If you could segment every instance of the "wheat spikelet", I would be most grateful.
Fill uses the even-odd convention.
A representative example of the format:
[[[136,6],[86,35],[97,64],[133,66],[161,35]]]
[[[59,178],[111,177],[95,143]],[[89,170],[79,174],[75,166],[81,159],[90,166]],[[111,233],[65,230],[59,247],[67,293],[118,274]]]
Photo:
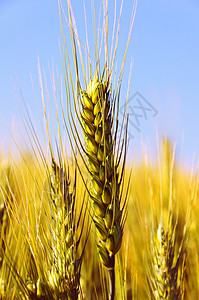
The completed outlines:
[[[51,186],[52,214],[52,223],[53,243],[52,247],[54,256],[52,268],[49,273],[49,285],[60,295],[66,296],[70,299],[78,299],[79,287],[80,273],[82,258],[77,257],[77,249],[78,245],[77,240],[77,228],[75,210],[75,196],[76,190],[75,182],[72,192],[70,192],[70,182],[64,165],[60,167],[57,165],[54,159],[52,159]]]
[[[83,121],[86,153],[88,159],[92,185],[91,194],[95,213],[94,218],[94,222],[99,240],[98,247],[98,251],[101,261],[107,268],[111,268],[111,262],[110,257],[116,254],[121,246],[123,229],[121,223],[122,213],[120,209],[119,190],[118,174],[114,159],[113,150],[113,142],[111,130],[112,128],[112,121],[110,99],[110,94],[108,82],[100,82],[95,74],[93,81],[92,79],[89,84],[86,91],[81,91],[82,99],[82,112],[81,116]]]
[[[172,234],[169,230],[165,231],[161,223],[160,222],[158,229],[154,234],[152,238],[151,245],[151,258],[152,260],[151,271],[148,275],[148,281],[150,286],[151,294],[152,299],[184,299],[184,287],[186,258],[186,254],[184,241],[182,241],[182,244],[179,248],[176,244],[175,229],[174,229]]]

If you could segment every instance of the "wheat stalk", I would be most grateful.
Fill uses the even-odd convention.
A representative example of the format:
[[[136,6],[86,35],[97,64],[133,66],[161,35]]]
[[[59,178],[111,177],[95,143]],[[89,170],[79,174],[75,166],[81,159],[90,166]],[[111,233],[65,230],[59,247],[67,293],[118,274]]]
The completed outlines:
[[[5,238],[7,227],[7,215],[5,206],[3,203],[0,208],[0,294],[2,298],[4,295],[5,289],[5,285],[4,280],[2,277],[2,266],[4,257],[5,247]]]
[[[65,121],[66,128],[74,155],[81,175],[92,201],[94,214],[93,219],[98,237],[97,250],[101,261],[106,268],[108,268],[110,277],[110,299],[115,299],[115,273],[114,269],[115,259],[115,254],[119,251],[122,241],[123,230],[126,217],[126,211],[127,195],[122,195],[123,190],[124,168],[126,156],[127,138],[127,118],[126,113],[122,123],[122,130],[118,136],[119,108],[120,92],[125,59],[131,33],[134,17],[136,2],[133,10],[129,33],[118,81],[116,88],[112,89],[112,76],[117,50],[120,24],[123,2],[121,4],[117,29],[115,34],[115,26],[113,32],[112,44],[110,57],[108,51],[108,1],[102,1],[103,9],[103,35],[102,40],[104,40],[105,60],[104,69],[102,74],[100,70],[100,54],[101,50],[99,38],[96,33],[95,9],[93,7],[93,18],[94,40],[95,62],[96,65],[94,78],[88,84],[86,73],[87,66],[83,59],[82,52],[82,44],[78,36],[75,20],[70,0],[68,0],[68,19],[66,16],[60,0],[60,16],[62,32],[63,58],[62,63],[66,90],[68,118],[69,126]],[[76,79],[73,78],[71,64],[62,23],[61,12],[61,7],[65,18],[70,27],[72,48],[76,75]],[[89,187],[82,172],[76,153],[76,148],[83,161],[90,176],[92,184],[92,188]],[[79,52],[86,90],[82,88],[80,77],[77,50],[77,45]],[[85,143],[82,142],[73,114],[73,110],[75,110],[76,116],[82,128],[84,136]],[[91,80],[91,60],[87,40],[87,48],[83,46],[88,62],[89,77]],[[123,159],[121,171],[119,173],[119,167],[121,160],[123,154]],[[115,37],[115,47],[112,46]],[[121,208],[121,200],[124,204]],[[63,115],[64,117],[64,110],[62,107]]]
[[[52,159],[51,188],[52,214],[52,227],[53,240],[52,247],[54,259],[52,268],[49,274],[49,284],[54,290],[58,290],[59,296],[64,295],[71,299],[77,299],[79,291],[80,269],[81,269],[82,257],[77,257],[77,250],[78,246],[77,237],[77,230],[75,206],[76,181],[71,192],[69,191],[70,183],[64,165],[60,167],[57,165],[54,159]]]
[[[151,246],[152,269],[148,277],[151,293],[152,298],[157,300],[162,299],[175,299],[175,300],[184,298],[184,285],[185,277],[186,255],[186,250],[185,245],[183,240],[179,249],[176,243],[175,228],[173,232],[165,231],[161,223],[160,222],[158,229],[154,234],[152,239]]]
[[[122,242],[123,228],[122,211],[120,208],[120,199],[119,176],[117,167],[115,163],[115,158],[113,153],[114,149],[112,133],[113,120],[112,113],[113,108],[111,104],[110,86],[108,82],[101,82],[98,79],[96,74],[93,79],[89,84],[86,91],[81,90],[82,100],[82,114],[81,114],[84,133],[86,154],[88,159],[89,169],[91,177],[92,187],[90,191],[92,201],[94,209],[94,217],[93,219],[99,241],[97,247],[100,259],[104,266],[109,269],[110,277],[112,284],[112,289],[110,299],[114,299],[114,286],[115,282],[114,267],[114,257],[120,248]]]
[[[190,215],[190,207],[187,208],[187,213],[186,220],[180,220],[179,213],[179,208],[177,207],[177,203],[174,197],[175,187],[174,189],[175,153],[175,147],[165,138],[162,142],[162,158],[161,160],[162,164],[160,170],[160,181],[161,185],[160,196],[160,220],[156,229],[155,226],[155,208],[152,209],[153,219],[153,226],[151,230],[151,245],[150,249],[151,265],[148,278],[152,299],[184,299],[185,273],[187,258],[187,232]],[[183,223],[182,233],[179,228],[180,221]],[[163,211],[163,206],[168,206],[167,210]],[[165,217],[167,221],[164,220]]]

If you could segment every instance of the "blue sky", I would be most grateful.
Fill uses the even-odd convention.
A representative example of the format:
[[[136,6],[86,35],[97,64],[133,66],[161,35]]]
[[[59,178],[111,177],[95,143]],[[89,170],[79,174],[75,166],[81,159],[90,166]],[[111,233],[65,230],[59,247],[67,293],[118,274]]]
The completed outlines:
[[[137,11],[127,58],[124,79],[124,87],[122,96],[125,97],[126,81],[127,83],[130,62],[133,57],[133,67],[130,93],[131,97],[139,91],[139,97],[134,97],[130,103],[131,121],[129,128],[130,133],[133,138],[130,145],[130,153],[136,146],[136,152],[139,158],[141,151],[141,141],[150,142],[152,152],[156,147],[156,129],[161,137],[166,131],[170,139],[177,142],[177,153],[181,152],[181,142],[183,138],[183,158],[186,165],[191,165],[193,153],[199,154],[199,22],[199,1],[195,0],[178,0],[174,1],[164,0],[138,1]],[[9,133],[6,126],[2,120],[2,115],[11,131],[20,121],[20,115],[14,100],[16,93],[12,79],[19,82],[25,101],[31,107],[32,115],[37,114],[34,105],[34,95],[31,84],[30,73],[33,79],[35,91],[35,96],[40,102],[40,94],[37,61],[39,55],[41,65],[47,74],[52,60],[61,73],[61,67],[58,40],[60,36],[60,27],[57,0],[0,0],[0,122],[0,145],[7,145],[9,138]],[[129,25],[130,11],[132,1],[124,0],[123,19],[121,26],[121,35],[118,52],[118,62],[120,62],[123,52]],[[80,38],[84,31],[84,16],[80,4],[81,0],[73,0],[73,7],[79,28]],[[138,107],[140,103],[148,108],[145,115]],[[140,115],[137,122],[132,112]],[[153,116],[156,110],[157,114]]]

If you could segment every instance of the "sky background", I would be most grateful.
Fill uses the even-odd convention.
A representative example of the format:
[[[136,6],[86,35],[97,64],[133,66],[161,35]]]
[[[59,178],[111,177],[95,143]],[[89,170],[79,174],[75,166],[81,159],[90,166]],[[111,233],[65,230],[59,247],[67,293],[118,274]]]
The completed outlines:
[[[122,98],[125,99],[130,62],[133,58],[133,66],[130,90],[130,121],[129,132],[131,137],[129,151],[132,157],[135,147],[137,160],[141,159],[142,143],[150,143],[151,152],[155,154],[156,144],[156,131],[160,138],[165,132],[171,140],[177,143],[177,157],[183,148],[183,160],[186,167],[191,165],[194,152],[197,160],[199,155],[199,9],[199,0],[177,0],[173,1],[165,0],[138,1],[138,5],[126,62]],[[16,93],[15,86],[18,82],[22,91],[25,103],[31,108],[32,115],[36,116],[35,98],[41,102],[38,75],[38,55],[42,67],[47,75],[49,71],[49,65],[53,63],[61,74],[61,67],[59,47],[60,26],[57,0],[0,0],[0,141],[0,146],[6,149],[9,142],[10,131],[16,133],[17,126],[20,122],[20,115],[15,102]],[[118,50],[118,68],[124,51],[124,46],[128,33],[130,13],[132,6],[132,1],[124,0],[123,17],[121,24],[120,40]],[[79,35],[84,43],[84,14],[81,4],[82,0],[72,0],[73,8],[79,30]],[[67,43],[71,43],[67,32],[67,25],[65,21]],[[111,15],[114,1],[110,1],[110,18]],[[140,108],[140,104],[145,107],[144,113]],[[31,82],[31,76],[34,83],[34,93]],[[90,24],[88,19],[88,28],[91,28]],[[119,1],[117,1],[119,10]]]

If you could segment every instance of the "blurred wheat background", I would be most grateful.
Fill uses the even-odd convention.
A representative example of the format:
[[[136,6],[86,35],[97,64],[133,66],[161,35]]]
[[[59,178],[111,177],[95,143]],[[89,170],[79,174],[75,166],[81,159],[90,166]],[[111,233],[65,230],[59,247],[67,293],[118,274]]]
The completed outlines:
[[[198,284],[199,279],[198,242],[198,175],[191,172],[186,172],[175,162],[173,145],[165,138],[161,141],[160,161],[154,163],[150,163],[150,157],[145,154],[143,162],[138,166],[134,167],[130,185],[127,222],[125,227],[122,247],[116,259],[116,299],[198,299],[199,295]],[[35,247],[33,253],[38,251],[37,264],[41,263],[43,268],[47,268],[41,256],[43,252],[40,248],[44,241],[40,245],[39,238],[46,239],[50,233],[43,235],[44,228],[48,228],[45,215],[48,206],[47,202],[48,194],[44,183],[46,176],[45,169],[37,166],[39,161],[26,152],[25,159],[13,162],[1,159],[1,277],[1,299],[22,298],[23,285],[17,275],[21,275],[26,285],[29,276],[34,274],[32,291],[36,294],[36,284],[38,280],[38,275],[31,264],[35,264],[27,245]],[[82,297],[86,299],[107,299],[108,279],[95,251],[96,243],[95,230],[91,228],[83,259],[80,282]],[[168,272],[171,277],[173,272],[164,265],[165,256],[169,253],[161,252],[162,243],[160,229],[171,235],[173,252],[170,258],[172,260],[170,268],[174,271],[179,256],[181,261],[177,267],[177,277],[173,278],[172,285],[178,285],[179,295],[171,296],[161,294],[161,289],[164,293],[164,283]],[[77,202],[80,207],[85,187],[78,175],[77,182]],[[88,228],[89,219],[87,217],[83,227]],[[125,175],[127,179],[130,169],[127,165]],[[81,240],[86,241],[86,229]],[[9,266],[14,263],[14,270]],[[74,171],[71,166],[70,174]],[[167,243],[168,235],[164,241]]]

